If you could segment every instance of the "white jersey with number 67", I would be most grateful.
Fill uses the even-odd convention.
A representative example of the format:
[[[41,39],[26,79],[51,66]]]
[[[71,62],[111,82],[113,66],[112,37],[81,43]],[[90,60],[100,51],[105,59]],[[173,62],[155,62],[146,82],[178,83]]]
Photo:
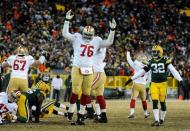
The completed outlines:
[[[7,60],[7,62],[11,68],[12,72],[11,73],[11,78],[19,78],[26,79],[28,78],[28,74],[29,68],[34,62],[34,58],[31,56],[30,55],[26,56],[21,56],[23,57],[16,55],[11,55]]]

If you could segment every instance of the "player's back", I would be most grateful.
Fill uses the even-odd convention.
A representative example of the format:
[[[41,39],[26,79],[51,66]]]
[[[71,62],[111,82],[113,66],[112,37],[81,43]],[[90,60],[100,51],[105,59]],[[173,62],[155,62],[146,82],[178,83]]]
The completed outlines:
[[[27,79],[29,68],[33,63],[34,62],[34,58],[32,56],[28,55],[29,56],[23,56],[14,55],[10,56],[7,60],[8,63],[11,67],[11,78],[18,78]]]
[[[39,96],[40,92],[40,89],[32,89],[30,90],[29,90],[25,92],[23,92],[23,96],[24,95],[27,97],[29,105],[30,106],[34,105],[37,101],[38,98],[36,97]]]
[[[93,62],[92,58],[98,49],[99,48],[100,40],[101,40],[100,37],[94,37],[91,41],[87,42],[83,40],[82,35],[78,33],[75,33],[76,38],[75,39],[73,42],[74,53],[74,57],[73,64],[74,66],[83,67],[92,67]]]

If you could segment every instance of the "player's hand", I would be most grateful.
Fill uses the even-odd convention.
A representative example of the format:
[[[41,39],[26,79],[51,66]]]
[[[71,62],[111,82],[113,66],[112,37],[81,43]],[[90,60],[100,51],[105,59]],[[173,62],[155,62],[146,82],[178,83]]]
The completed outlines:
[[[109,25],[111,30],[115,30],[117,24],[116,23],[115,19],[113,17],[111,21],[109,21]]]
[[[69,10],[66,14],[66,20],[71,20],[72,19],[74,15],[71,15],[71,10]]]

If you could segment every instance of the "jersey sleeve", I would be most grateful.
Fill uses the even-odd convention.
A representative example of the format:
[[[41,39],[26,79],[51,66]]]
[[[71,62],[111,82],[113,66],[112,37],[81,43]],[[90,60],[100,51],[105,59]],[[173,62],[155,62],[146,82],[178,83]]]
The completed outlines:
[[[110,31],[110,32],[107,39],[101,41],[100,44],[101,49],[102,48],[107,47],[113,44],[114,39],[115,31]]]
[[[135,67],[134,63],[131,58],[130,54],[131,53],[127,51],[127,60],[130,66],[134,69]]]
[[[165,57],[166,61],[166,65],[168,68],[168,65],[172,64],[173,58],[169,58]]]
[[[10,57],[8,57],[7,61],[5,62],[7,62],[9,66],[13,65],[14,57],[12,54]]]
[[[69,30],[69,21],[65,21],[64,24],[63,28],[62,33],[63,36],[70,41],[74,41],[75,39],[75,35],[70,33]]]
[[[170,64],[169,63],[168,68],[172,74],[178,81],[182,81],[182,78],[179,73],[173,66],[174,65]]]

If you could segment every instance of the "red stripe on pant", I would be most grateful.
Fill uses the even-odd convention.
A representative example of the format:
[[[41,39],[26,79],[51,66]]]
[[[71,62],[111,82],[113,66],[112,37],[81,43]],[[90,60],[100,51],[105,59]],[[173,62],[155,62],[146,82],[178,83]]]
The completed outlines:
[[[99,103],[101,109],[106,109],[106,104],[104,96],[97,96],[96,99],[97,103]]]

